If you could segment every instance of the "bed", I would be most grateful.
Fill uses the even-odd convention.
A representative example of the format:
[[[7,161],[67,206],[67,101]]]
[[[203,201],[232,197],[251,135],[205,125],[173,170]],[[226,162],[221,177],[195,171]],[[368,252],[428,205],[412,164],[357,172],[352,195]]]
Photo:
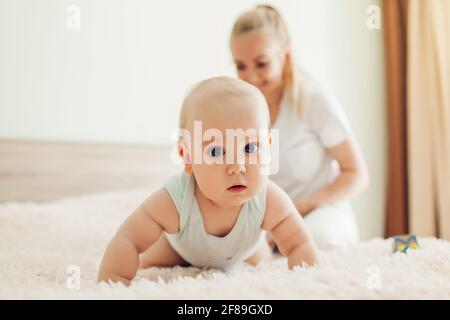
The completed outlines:
[[[79,144],[0,141],[0,299],[254,299],[450,299],[450,243],[436,238],[419,238],[420,249],[406,253],[392,253],[392,239],[372,239],[347,250],[320,253],[321,261],[317,267],[288,271],[285,258],[278,256],[273,261],[253,267],[241,264],[226,272],[212,269],[206,270],[192,267],[152,268],[140,271],[130,287],[117,284],[112,286],[96,283],[97,271],[105,246],[123,219],[168,175],[179,169],[168,160],[169,147],[83,145]]]

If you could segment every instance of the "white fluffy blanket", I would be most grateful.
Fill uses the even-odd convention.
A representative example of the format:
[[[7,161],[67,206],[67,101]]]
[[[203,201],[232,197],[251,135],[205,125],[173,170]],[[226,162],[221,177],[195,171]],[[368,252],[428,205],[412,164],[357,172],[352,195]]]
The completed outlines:
[[[121,222],[149,194],[141,191],[125,191],[79,196],[46,203],[6,203],[0,205],[0,299],[166,299],[409,299],[450,298],[450,243],[432,238],[420,238],[421,249],[407,254],[391,254],[392,240],[375,239],[345,251],[321,253],[321,265],[311,268],[288,271],[285,258],[279,258],[270,263],[262,264],[255,268],[242,264],[225,273],[217,270],[202,270],[195,268],[152,268],[140,271],[130,287],[101,285],[95,281],[98,268],[105,246]]]

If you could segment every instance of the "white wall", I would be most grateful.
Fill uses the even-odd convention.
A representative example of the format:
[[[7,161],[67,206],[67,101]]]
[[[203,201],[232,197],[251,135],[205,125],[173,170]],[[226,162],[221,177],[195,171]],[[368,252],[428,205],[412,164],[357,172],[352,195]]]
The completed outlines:
[[[233,21],[240,12],[259,2],[247,0],[220,1],[202,0],[179,1],[115,0],[0,0],[0,138],[14,138],[145,144],[169,144],[172,131],[176,126],[180,102],[188,86],[194,82],[210,76],[224,74],[235,75],[228,47],[228,36]],[[297,60],[337,96],[345,108],[368,161],[371,178],[371,188],[353,201],[364,239],[382,234],[385,184],[385,106],[382,31],[368,30],[366,26],[368,4],[379,4],[380,0],[284,0],[271,2],[280,8],[288,22],[294,44]],[[81,10],[81,27],[78,31],[66,28],[67,6],[77,4]]]

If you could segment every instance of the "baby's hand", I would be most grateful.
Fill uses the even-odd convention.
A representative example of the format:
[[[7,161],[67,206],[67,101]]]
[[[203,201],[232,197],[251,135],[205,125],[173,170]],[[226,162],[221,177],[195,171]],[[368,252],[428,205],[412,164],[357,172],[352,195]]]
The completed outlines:
[[[318,261],[317,250],[310,235],[305,226],[301,217],[298,213],[293,202],[283,190],[272,182],[268,180],[267,193],[267,207],[265,216],[262,227],[266,230],[270,232],[281,253],[288,258],[288,266],[291,270],[296,266],[309,266],[313,265]]]

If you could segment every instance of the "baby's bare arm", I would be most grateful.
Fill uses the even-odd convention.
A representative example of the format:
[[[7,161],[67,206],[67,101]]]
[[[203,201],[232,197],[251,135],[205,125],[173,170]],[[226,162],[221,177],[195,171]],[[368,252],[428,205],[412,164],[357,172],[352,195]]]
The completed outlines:
[[[147,198],[125,221],[120,227],[115,235],[108,245],[103,258],[98,276],[98,281],[106,281],[110,280],[114,282],[120,281],[127,285],[135,276],[137,272],[139,264],[139,255],[159,239],[160,235],[164,231],[171,233],[177,232],[179,223],[178,215],[170,197],[165,189],[160,189]]]
[[[305,226],[301,217],[298,213],[290,197],[279,187],[269,180],[267,190],[267,205],[266,214],[263,223],[262,228],[270,232],[281,253],[288,258],[288,268],[292,270],[294,266],[305,264],[312,265],[318,261],[317,250],[308,231]]]

